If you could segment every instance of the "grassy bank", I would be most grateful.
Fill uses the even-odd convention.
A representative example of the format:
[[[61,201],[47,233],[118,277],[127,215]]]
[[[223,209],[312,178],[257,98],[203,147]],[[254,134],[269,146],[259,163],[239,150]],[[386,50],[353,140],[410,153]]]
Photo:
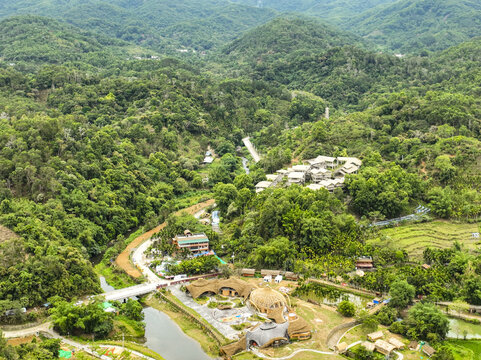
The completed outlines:
[[[214,339],[205,332],[195,323],[178,311],[172,306],[152,296],[146,300],[146,304],[158,310],[163,312],[171,318],[182,330],[187,335],[197,341],[208,355],[215,358],[219,356],[219,347]]]
[[[481,341],[471,340],[450,340],[445,343],[450,347],[453,352],[455,360],[481,360]]]
[[[122,270],[119,267],[118,269],[114,263],[112,266],[107,266],[104,261],[103,261],[98,264],[94,268],[97,274],[104,277],[109,285],[113,286],[115,289],[119,289],[129,287],[137,284],[137,282]]]

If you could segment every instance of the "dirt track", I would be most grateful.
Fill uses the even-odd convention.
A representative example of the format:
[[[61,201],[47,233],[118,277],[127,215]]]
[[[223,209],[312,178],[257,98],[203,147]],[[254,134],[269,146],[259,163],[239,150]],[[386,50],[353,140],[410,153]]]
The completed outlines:
[[[150,238],[154,234],[158,232],[166,226],[165,222],[151,230],[144,233],[138,237],[133,240],[119,255],[115,261],[117,265],[121,268],[128,274],[134,278],[138,278],[142,276],[141,272],[130,262],[130,254],[132,250],[140,245],[144,241]],[[200,210],[209,206],[215,203],[215,199],[211,199],[204,202],[196,204],[188,208],[177,211],[174,215],[179,215],[184,212],[192,215]]]

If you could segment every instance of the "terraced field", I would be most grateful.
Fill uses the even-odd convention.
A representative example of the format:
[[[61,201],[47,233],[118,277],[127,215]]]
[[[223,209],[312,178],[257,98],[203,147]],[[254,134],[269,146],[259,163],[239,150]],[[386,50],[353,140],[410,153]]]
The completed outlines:
[[[464,224],[445,221],[432,221],[434,222],[416,224],[404,225],[392,228],[388,228],[381,230],[381,236],[367,242],[385,246],[396,249],[405,249],[413,260],[421,259],[423,251],[426,247],[439,248],[446,248],[451,247],[456,240],[463,245],[465,249],[473,250],[481,243],[481,239],[473,238],[472,233],[479,232],[479,224]]]

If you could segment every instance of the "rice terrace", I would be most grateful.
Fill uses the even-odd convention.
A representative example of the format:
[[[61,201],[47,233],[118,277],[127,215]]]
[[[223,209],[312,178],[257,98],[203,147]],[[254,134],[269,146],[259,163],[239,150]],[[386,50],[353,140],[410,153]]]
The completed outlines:
[[[451,247],[457,241],[467,250],[474,250],[481,239],[474,237],[473,233],[479,233],[479,224],[475,223],[471,224],[463,223],[457,223],[439,220],[426,223],[420,223],[405,225],[382,229],[379,237],[372,239],[369,243],[378,245],[383,244],[389,247],[394,247],[406,250],[412,259],[418,259],[422,258],[423,250],[427,247],[442,249]]]

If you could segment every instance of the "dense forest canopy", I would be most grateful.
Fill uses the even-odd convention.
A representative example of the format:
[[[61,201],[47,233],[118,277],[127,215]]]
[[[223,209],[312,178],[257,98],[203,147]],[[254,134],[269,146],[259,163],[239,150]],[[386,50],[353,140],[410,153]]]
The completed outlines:
[[[211,242],[220,256],[235,255],[241,265],[287,269],[314,276],[352,270],[356,256],[369,255],[386,268],[357,282],[364,287],[384,292],[398,276],[415,286],[415,293],[437,299],[462,299],[478,304],[479,256],[455,247],[442,253],[428,248],[423,258],[433,266],[428,273],[409,265],[407,252],[368,245],[366,240],[379,235],[367,223],[412,212],[420,204],[428,205],[436,217],[474,222],[481,213],[481,86],[481,41],[474,29],[479,29],[476,2],[463,1],[453,10],[451,1],[434,2],[418,0],[351,2],[342,17],[338,16],[347,2],[303,1],[294,9],[285,0],[274,4],[264,0],[262,9],[247,1],[183,0],[174,4],[163,1],[0,1],[0,140],[0,223],[19,235],[0,243],[0,297],[6,301],[2,306],[37,306],[55,294],[67,299],[101,291],[91,262],[101,254],[109,263],[127,234],[143,224],[156,225],[179,207],[179,200],[213,193],[223,220],[223,234]],[[315,192],[299,186],[269,189],[257,195],[254,186],[269,173],[320,155],[360,157],[364,164],[358,174],[347,176],[344,190]],[[250,175],[243,172],[238,150],[244,136],[250,136],[263,156],[258,164],[250,163]],[[327,9],[340,28],[296,14],[280,15],[282,11],[308,12],[312,9]],[[413,42],[412,24],[418,16],[432,20],[422,32],[432,40]],[[217,158],[211,166],[201,164],[209,145]],[[417,54],[400,57],[376,51],[376,47]],[[400,31],[396,24],[403,17],[404,5],[413,14]],[[346,21],[360,21],[355,34],[347,32]],[[380,14],[384,15],[382,34],[375,35]],[[325,107],[332,109],[330,119],[324,118]],[[460,31],[461,21],[470,20]]]

